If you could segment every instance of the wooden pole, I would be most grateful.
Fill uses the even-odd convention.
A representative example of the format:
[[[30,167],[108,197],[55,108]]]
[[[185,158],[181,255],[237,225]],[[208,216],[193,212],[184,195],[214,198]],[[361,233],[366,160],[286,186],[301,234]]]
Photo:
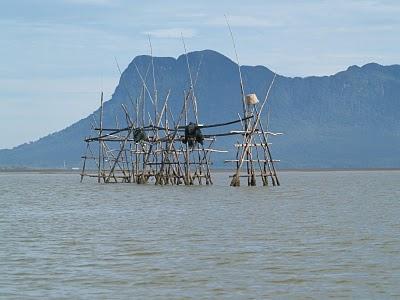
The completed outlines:
[[[224,15],[226,20],[227,25],[229,30],[232,41],[233,46],[236,58],[238,69],[240,81],[240,85],[242,97],[243,113],[244,118],[248,117],[247,116],[244,88],[243,81],[242,77],[241,68],[237,51],[234,37],[228,19],[226,15]],[[247,129],[247,126],[248,122],[246,121],[245,129]]]
[[[101,169],[102,164],[101,164],[103,143],[100,139],[98,142],[99,143],[98,156],[98,162],[99,160],[98,169],[98,183],[100,183],[101,173],[102,172]],[[100,118],[99,122],[100,124],[99,137],[102,136],[103,120],[103,92],[101,92],[101,97],[100,114]]]
[[[84,175],[85,175],[86,162],[89,145],[89,142],[87,142],[86,150],[83,164],[81,174],[80,182],[82,183]]]

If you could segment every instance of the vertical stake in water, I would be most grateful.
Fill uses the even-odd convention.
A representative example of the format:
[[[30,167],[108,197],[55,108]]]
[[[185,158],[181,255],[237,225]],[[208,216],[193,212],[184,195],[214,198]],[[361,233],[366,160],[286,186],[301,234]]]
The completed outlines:
[[[103,92],[101,92],[101,100],[100,113],[100,117],[99,124],[100,122],[99,135],[99,144],[98,163],[98,183],[100,183],[101,171],[101,167],[102,149],[102,143],[101,138],[102,134],[103,122]]]
[[[242,99],[243,111],[244,117],[242,118],[245,118],[247,117],[247,113],[245,101],[245,97],[243,81],[242,77],[241,68],[237,51],[234,37],[228,19],[226,15],[224,15],[226,20],[227,25],[229,30],[232,41],[235,54],[237,63],[240,80],[240,84]],[[246,119],[245,122],[245,128],[247,131],[248,120]]]
[[[152,72],[153,81],[154,97],[154,108],[155,120],[159,119],[158,118],[158,99],[158,94],[156,85],[155,72],[154,63],[153,50],[150,35],[148,35],[148,39],[149,43],[151,60]]]
[[[228,19],[226,15],[224,15],[230,34],[232,41],[237,63],[240,82],[241,93],[242,97],[243,114],[243,118],[245,119],[244,124],[245,134],[246,134],[248,129],[249,121],[247,118],[247,113],[245,97],[243,81],[242,77],[241,68],[237,51],[234,37]],[[240,184],[240,179],[239,174],[240,172],[240,168],[236,170],[236,175],[232,179],[231,185],[234,186],[239,186]],[[249,153],[247,148],[246,147],[247,167],[247,173],[248,175],[249,176]],[[248,178],[248,185],[251,185],[250,184],[249,177]],[[246,140],[246,135],[245,136],[244,140]]]
[[[192,104],[194,112],[195,120],[196,118],[196,123],[198,123],[198,111],[197,102],[194,91],[194,86],[191,72],[187,50],[183,35],[181,32],[181,37],[184,49],[187,67],[189,76],[190,84],[190,89],[189,94],[191,91],[191,96]]]

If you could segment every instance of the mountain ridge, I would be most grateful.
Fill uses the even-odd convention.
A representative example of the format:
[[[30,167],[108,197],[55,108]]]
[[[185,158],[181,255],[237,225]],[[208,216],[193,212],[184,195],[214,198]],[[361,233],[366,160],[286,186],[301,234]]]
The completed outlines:
[[[283,167],[295,168],[332,167],[400,167],[400,162],[395,153],[388,144],[400,145],[398,135],[399,123],[400,65],[383,66],[376,63],[369,63],[360,67],[355,65],[334,74],[325,76],[289,77],[278,75],[270,96],[271,122],[273,129],[286,132],[286,136],[280,139],[274,139],[273,156],[283,160]],[[235,118],[241,110],[239,79],[236,63],[229,58],[213,50],[203,50],[188,53],[192,76],[199,74],[195,89],[199,102],[199,112],[202,122],[213,122]],[[83,137],[88,135],[93,117],[97,118],[98,109],[88,116],[59,131],[50,134],[36,141],[19,145],[13,148],[0,150],[0,166],[62,167],[65,160],[69,166],[79,166],[79,158],[84,149]],[[131,105],[130,97],[137,97],[141,81],[135,67],[144,75],[151,57],[147,55],[140,55],[135,57],[123,72],[111,98],[104,104],[106,124],[112,125],[116,121],[109,116],[116,115],[121,116],[121,104]],[[180,105],[183,90],[189,86],[185,54],[176,57],[154,57],[158,95],[162,100],[169,88],[173,89],[171,96],[175,104],[172,109],[176,111]],[[242,71],[246,94],[255,91],[261,100],[264,96],[266,89],[273,76],[274,72],[264,66],[242,66]],[[151,75],[147,80],[148,90],[153,91]],[[381,147],[370,145],[370,141],[379,141]],[[224,117],[213,113],[224,110]],[[382,158],[377,160],[375,156],[382,154]],[[303,151],[294,151],[293,146]],[[363,150],[367,145],[369,150]],[[230,146],[225,142],[224,147]],[[361,151],[363,155],[356,155]]]

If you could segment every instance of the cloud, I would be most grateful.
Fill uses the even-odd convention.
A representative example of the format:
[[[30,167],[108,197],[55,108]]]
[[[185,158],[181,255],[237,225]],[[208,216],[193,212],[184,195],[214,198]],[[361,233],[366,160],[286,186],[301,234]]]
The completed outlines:
[[[92,77],[77,77],[55,78],[0,78],[0,88],[4,94],[6,93],[10,95],[27,94],[49,94],[53,95],[60,94],[81,94],[94,93],[96,94],[103,89],[105,89],[106,93],[111,95],[112,92],[117,84],[118,78],[112,77],[100,78],[100,76],[94,76]],[[55,100],[51,99],[52,103]]]
[[[114,4],[115,1],[111,0],[64,0],[64,2],[72,4],[92,5],[110,5]]]
[[[185,38],[190,38],[195,36],[196,34],[195,30],[186,28],[170,28],[168,29],[157,29],[149,31],[143,32],[141,33],[143,34],[158,38],[181,38],[182,35]]]
[[[228,16],[227,16],[230,26],[235,27],[276,27],[281,26],[284,24],[268,19],[266,19],[264,15],[264,17],[259,17],[243,15],[230,15]],[[226,20],[224,17],[217,17],[215,18],[209,19],[207,22],[208,25],[217,26],[225,26],[227,25]]]
[[[7,41],[10,50],[12,46],[17,47],[23,47],[22,45],[29,43],[32,51],[40,49],[46,51],[50,49],[54,51],[63,51],[67,49],[90,49],[95,47],[114,51],[122,44],[126,44],[130,42],[130,37],[123,33],[106,30],[98,26],[85,23],[73,23],[69,24],[65,22],[42,21],[9,20],[0,20],[0,27],[5,29],[2,39]],[[68,53],[68,57],[71,57],[71,53]],[[35,43],[30,42],[35,40]]]
[[[208,15],[205,13],[197,12],[189,13],[191,12],[186,12],[184,13],[179,13],[175,15],[176,17],[181,18],[189,19],[196,18],[204,18]]]

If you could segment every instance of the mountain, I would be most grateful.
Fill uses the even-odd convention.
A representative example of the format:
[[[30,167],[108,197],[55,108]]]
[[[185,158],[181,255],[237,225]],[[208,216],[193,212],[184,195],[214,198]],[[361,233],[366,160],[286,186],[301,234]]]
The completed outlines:
[[[361,67],[353,66],[332,76],[293,78],[277,75],[268,103],[270,130],[284,132],[283,136],[271,137],[273,157],[282,161],[279,166],[283,168],[361,168],[400,167],[400,158],[398,154],[400,147],[400,65],[385,66],[371,63]],[[193,80],[196,81],[195,92],[199,105],[199,116],[202,123],[216,123],[237,119],[237,113],[242,111],[239,80],[237,65],[228,58],[217,52],[209,50],[188,53]],[[0,150],[0,167],[63,167],[65,161],[68,167],[80,167],[80,155],[86,150],[82,139],[90,134],[90,129],[94,119],[98,120],[99,110],[59,132],[49,135],[29,144],[24,144],[11,149]],[[123,73],[112,97],[104,106],[105,126],[115,126],[115,114],[120,123],[125,120],[120,104],[124,104],[132,110],[131,98],[136,99],[141,91],[141,82],[135,64],[143,77],[147,72],[151,58],[147,56],[137,56]],[[182,55],[178,58],[154,57],[156,84],[159,101],[163,101],[169,89],[171,89],[170,100],[173,111],[178,111],[182,105],[183,91],[189,87],[189,79],[186,61],[186,57]],[[242,66],[245,93],[256,93],[260,99],[264,98],[266,90],[275,73],[262,66]],[[218,146],[230,150],[229,156],[233,157],[232,139],[220,138]],[[146,80],[148,90],[153,92],[153,80],[149,73]],[[221,156],[214,156],[215,161],[222,160]]]

